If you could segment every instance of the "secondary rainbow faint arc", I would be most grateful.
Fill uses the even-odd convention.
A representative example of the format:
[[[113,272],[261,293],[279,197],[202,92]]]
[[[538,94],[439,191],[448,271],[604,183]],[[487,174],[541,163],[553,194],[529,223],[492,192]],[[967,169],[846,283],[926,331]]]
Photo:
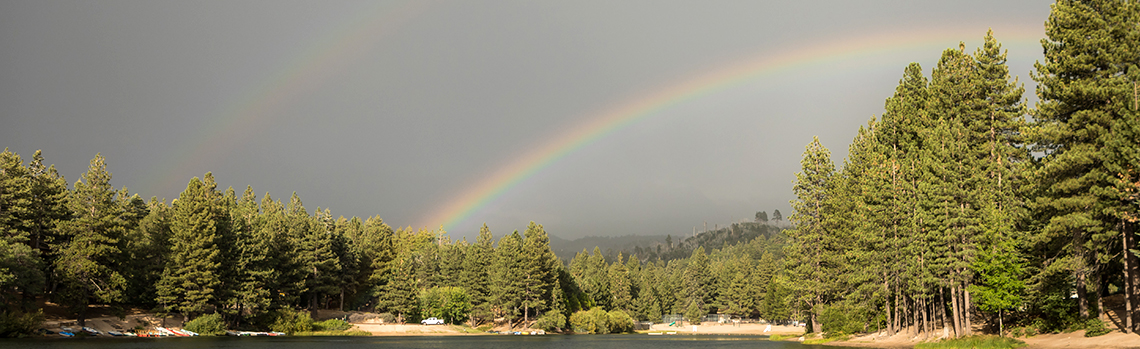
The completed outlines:
[[[224,157],[227,148],[258,131],[259,126],[265,125],[294,98],[321,85],[331,77],[350,67],[352,62],[361,57],[382,38],[396,31],[404,24],[434,4],[429,1],[405,1],[394,3],[382,2],[356,13],[325,37],[307,46],[273,74],[253,86],[217,115],[210,118],[205,126],[199,128],[197,137],[189,137],[191,143],[180,147],[183,151],[164,159],[165,163],[153,167],[150,173],[144,177],[144,188],[166,188],[188,179],[183,177],[198,170],[212,158]]]
[[[439,225],[450,230],[502,195],[522,181],[577,150],[605,136],[678,104],[772,74],[868,56],[927,47],[955,48],[958,42],[979,40],[984,33],[971,29],[913,31],[903,34],[884,33],[843,39],[797,48],[773,55],[763,54],[741,62],[724,66],[654,91],[596,114],[585,122],[563,133],[497,170],[490,176],[467,190],[435,212],[422,225],[427,227]],[[1043,28],[1015,28],[1007,32],[996,31],[995,38],[1004,44],[1035,44],[1043,35]],[[933,51],[929,55],[937,55],[939,51]]]

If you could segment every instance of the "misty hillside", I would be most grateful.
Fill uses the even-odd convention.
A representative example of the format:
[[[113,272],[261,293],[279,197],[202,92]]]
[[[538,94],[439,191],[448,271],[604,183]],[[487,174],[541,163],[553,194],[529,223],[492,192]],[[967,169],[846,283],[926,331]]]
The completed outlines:
[[[571,240],[563,239],[553,235],[550,236],[550,245],[555,254],[564,261],[572,259],[574,255],[585,250],[591,253],[596,246],[603,254],[608,262],[615,261],[619,252],[626,258],[636,254],[642,261],[669,260],[689,257],[696,247],[702,246],[708,251],[743,242],[747,242],[761,236],[771,240],[774,236],[783,240],[783,234],[779,234],[788,226],[769,223],[741,222],[713,230],[709,230],[688,236],[655,235],[645,236],[630,235],[615,237],[602,237],[592,236]]]
[[[647,248],[665,244],[667,236],[663,235],[650,235],[644,236],[632,235],[612,237],[588,236],[573,240],[568,240],[560,238],[554,235],[550,235],[549,243],[556,256],[564,260],[569,260],[573,258],[575,254],[583,251],[584,249],[592,252],[595,247],[599,247],[602,252],[606,255],[608,260],[611,253],[616,256],[619,251],[633,251],[637,247]]]

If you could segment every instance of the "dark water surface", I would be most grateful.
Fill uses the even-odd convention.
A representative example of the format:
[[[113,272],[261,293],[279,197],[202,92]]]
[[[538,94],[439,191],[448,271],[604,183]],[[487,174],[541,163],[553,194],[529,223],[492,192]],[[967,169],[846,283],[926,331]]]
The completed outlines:
[[[73,349],[79,348],[86,349],[214,348],[307,349],[422,348],[481,349],[579,348],[626,349],[648,348],[655,349],[708,348],[807,349],[825,347],[818,345],[805,345],[793,342],[768,341],[766,336],[712,335],[673,335],[657,336],[627,334],[623,335],[558,335],[536,336],[506,336],[502,335],[433,337],[429,336],[409,337],[215,337],[179,338],[72,338],[23,340],[0,340],[0,348]]]

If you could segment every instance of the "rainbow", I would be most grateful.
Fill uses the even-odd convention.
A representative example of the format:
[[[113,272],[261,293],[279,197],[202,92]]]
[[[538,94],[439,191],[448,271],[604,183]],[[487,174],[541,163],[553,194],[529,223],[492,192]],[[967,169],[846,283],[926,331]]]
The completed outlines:
[[[586,146],[617,131],[678,105],[749,82],[778,74],[882,55],[926,49],[927,55],[936,57],[941,49],[955,47],[964,38],[981,39],[984,33],[975,26],[969,29],[957,28],[928,29],[901,33],[886,33],[846,38],[788,49],[776,54],[765,53],[703,73],[656,90],[585,118],[585,122],[565,132],[500,168],[435,211],[422,221],[422,226],[441,225],[448,229],[453,229],[524,180],[535,175],[552,164]],[[1035,45],[1044,35],[1044,28],[1038,27],[995,30],[995,37],[1007,47],[1014,45]]]
[[[370,8],[355,13],[340,26],[295,56],[266,79],[247,91],[197,130],[197,135],[188,138],[192,144],[179,147],[183,151],[165,158],[144,177],[143,189],[177,188],[184,183],[186,173],[198,173],[212,159],[223,156],[233,142],[242,140],[260,127],[269,123],[276,113],[287,106],[291,100],[322,85],[331,78],[348,68],[381,40],[424,11],[429,2],[419,1],[407,1],[402,3],[380,3]]]

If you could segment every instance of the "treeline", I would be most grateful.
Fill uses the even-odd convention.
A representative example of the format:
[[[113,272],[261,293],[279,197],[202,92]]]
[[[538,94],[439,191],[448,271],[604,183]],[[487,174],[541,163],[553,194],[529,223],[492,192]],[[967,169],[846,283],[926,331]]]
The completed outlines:
[[[551,329],[575,327],[588,331],[622,331],[632,329],[628,321],[661,321],[665,315],[684,313],[686,319],[698,323],[709,313],[786,320],[793,315],[786,305],[787,283],[778,281],[784,235],[760,225],[750,228],[739,226],[700,234],[684,257],[651,260],[621,254],[608,263],[597,247],[592,255],[584,250],[566,264],[553,254],[545,228],[532,222],[523,233],[515,231],[496,240],[485,225],[474,242],[452,240],[444,230],[393,229],[380,218],[334,218],[329,209],[306,210],[296,192],[285,202],[265,194],[259,198],[249,186],[240,195],[232,188],[220,190],[211,173],[191,180],[178,198],[168,203],[155,198],[145,201],[125,188],[114,189],[103,156],[97,155],[71,190],[53,167],[45,167],[39,151],[26,166],[20,156],[7,150],[0,154],[0,294],[4,299],[4,319],[34,319],[37,298],[44,297],[71,310],[83,326],[89,306],[138,307],[195,318],[208,314],[220,317],[233,328],[263,328],[295,318],[299,309],[366,310],[393,314],[397,321],[416,321],[430,316],[474,326],[499,322]],[[698,240],[725,246],[707,253]],[[19,332],[6,324],[0,334],[9,335]],[[35,324],[23,329],[24,334],[39,327]]]
[[[1024,104],[1022,85],[1008,74],[1006,54],[990,32],[981,47],[969,54],[963,46],[945,50],[928,80],[917,63],[908,66],[882,117],[860,128],[841,169],[835,170],[828,151],[816,138],[804,153],[801,172],[796,174],[793,224],[785,251],[796,311],[811,322],[813,331],[854,332],[882,328],[892,334],[901,331],[927,335],[947,327],[956,336],[969,335],[980,316],[998,332],[1009,322],[1043,331],[1103,325],[1096,318],[1105,311],[1104,298],[1121,293],[1126,307],[1119,324],[1125,332],[1134,330],[1137,293],[1135,230],[1140,204],[1137,171],[1140,166],[1140,29],[1140,6],[1134,1],[1100,1],[1057,1],[1045,25],[1048,38],[1042,41],[1045,59],[1034,67],[1040,101],[1032,111]]]

